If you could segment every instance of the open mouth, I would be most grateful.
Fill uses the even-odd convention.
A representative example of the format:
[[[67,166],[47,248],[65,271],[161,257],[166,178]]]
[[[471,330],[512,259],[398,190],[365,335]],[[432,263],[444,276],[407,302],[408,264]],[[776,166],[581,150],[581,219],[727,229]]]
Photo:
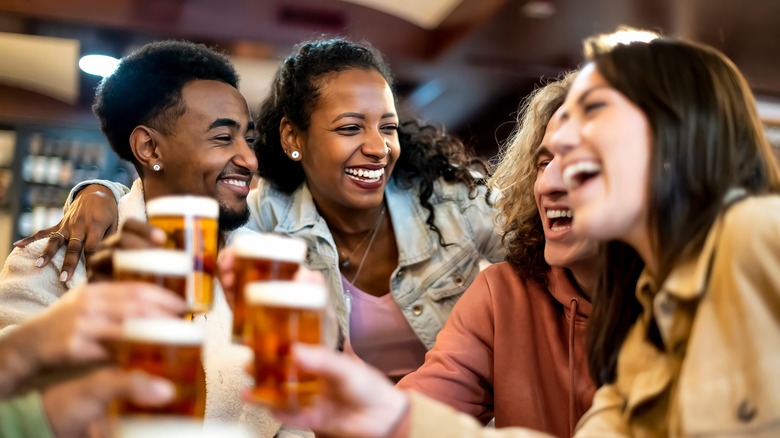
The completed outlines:
[[[592,161],[579,161],[568,166],[563,170],[562,175],[563,184],[565,185],[568,190],[573,190],[579,187],[592,178],[600,174],[602,168],[600,164]]]
[[[548,227],[553,231],[564,231],[571,228],[573,214],[572,210],[568,209],[550,209],[546,211],[546,215],[548,219]]]
[[[244,177],[241,175],[234,175],[232,176],[226,176],[218,179],[218,184],[228,186],[226,189],[233,193],[236,196],[241,197],[245,197],[249,193],[250,187],[251,176]]]
[[[369,169],[357,167],[351,167],[344,170],[347,176],[352,179],[360,182],[367,183],[374,183],[379,182],[385,173],[384,167],[377,169]]]
[[[248,183],[247,181],[235,179],[221,179],[220,182],[230,185],[236,186],[239,187],[247,187]]]

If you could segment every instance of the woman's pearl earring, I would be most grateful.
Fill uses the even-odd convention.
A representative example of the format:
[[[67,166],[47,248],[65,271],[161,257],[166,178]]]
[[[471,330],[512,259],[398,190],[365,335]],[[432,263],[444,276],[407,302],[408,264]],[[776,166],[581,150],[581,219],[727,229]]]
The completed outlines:
[[[298,160],[300,157],[300,152],[296,150],[297,151],[292,151],[290,155],[293,160]]]
[[[161,169],[162,168],[160,164],[155,164],[153,165],[153,169],[155,172],[159,172]]]

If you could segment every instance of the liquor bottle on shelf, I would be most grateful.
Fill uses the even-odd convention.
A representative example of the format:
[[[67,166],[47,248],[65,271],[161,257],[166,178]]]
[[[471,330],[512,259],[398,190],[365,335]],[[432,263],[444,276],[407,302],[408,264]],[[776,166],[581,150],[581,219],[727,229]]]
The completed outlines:
[[[56,140],[51,142],[50,154],[45,164],[45,171],[43,177],[43,183],[51,185],[57,185],[59,181],[60,168],[62,167],[62,157],[61,155],[63,142]]]
[[[48,165],[53,146],[51,138],[44,138],[41,149],[39,153],[33,157],[33,161],[31,182],[37,184],[41,184],[45,183],[47,179]]]
[[[77,142],[72,140],[65,145],[62,151],[62,162],[57,180],[58,180],[58,185],[62,187],[67,187],[71,184],[73,169],[73,153]]]
[[[32,209],[29,207],[25,207],[20,213],[17,220],[17,231],[18,235],[23,236],[29,236],[34,232],[33,217]]]
[[[72,169],[70,185],[73,186],[85,180],[84,155],[84,144],[78,141],[75,141],[71,150],[72,164]]]
[[[99,151],[92,147],[88,147],[90,148],[85,149],[85,165],[84,163],[85,170],[84,179],[89,180],[98,178],[100,174],[99,159]]]
[[[105,178],[130,183],[135,174],[131,167],[124,165],[108,147],[102,135],[96,130],[33,126],[19,130],[13,147],[23,154],[17,165],[21,167],[18,171],[21,175],[19,189],[17,201],[13,203],[15,221],[13,233],[18,234],[15,238],[27,236],[39,230],[56,224],[62,218],[62,207],[71,188],[76,184],[88,179]],[[2,195],[2,171],[0,167],[0,195]]]
[[[28,153],[24,158],[22,162],[22,176],[24,181],[31,182],[33,181],[33,176],[38,160],[39,155],[42,149],[43,137],[41,133],[34,133],[29,139]]]

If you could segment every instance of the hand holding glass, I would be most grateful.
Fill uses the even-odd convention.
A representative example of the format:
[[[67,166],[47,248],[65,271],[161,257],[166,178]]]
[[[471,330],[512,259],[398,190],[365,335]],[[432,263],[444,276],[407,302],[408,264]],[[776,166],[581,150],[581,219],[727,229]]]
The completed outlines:
[[[322,285],[296,282],[254,282],[248,284],[246,288],[248,330],[248,341],[254,352],[255,387],[252,391],[252,395],[255,400],[274,408],[288,411],[311,405],[319,391],[319,378],[298,368],[290,354],[293,343],[320,344],[324,312],[327,300],[327,291]]]

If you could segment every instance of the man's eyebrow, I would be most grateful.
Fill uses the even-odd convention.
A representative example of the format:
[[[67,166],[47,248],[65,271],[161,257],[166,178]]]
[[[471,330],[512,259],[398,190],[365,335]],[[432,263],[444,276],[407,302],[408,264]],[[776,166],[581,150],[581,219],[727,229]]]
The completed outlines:
[[[237,128],[240,126],[238,122],[232,119],[226,118],[219,118],[212,122],[208,129],[211,130],[220,127],[226,127]]]
[[[250,120],[247,127],[247,131],[253,131],[255,126],[254,122]]]

